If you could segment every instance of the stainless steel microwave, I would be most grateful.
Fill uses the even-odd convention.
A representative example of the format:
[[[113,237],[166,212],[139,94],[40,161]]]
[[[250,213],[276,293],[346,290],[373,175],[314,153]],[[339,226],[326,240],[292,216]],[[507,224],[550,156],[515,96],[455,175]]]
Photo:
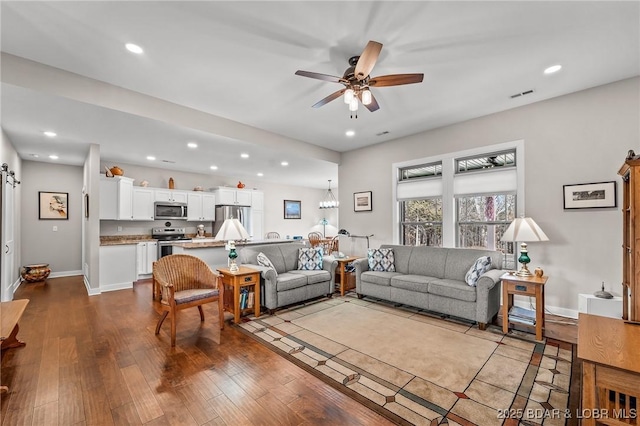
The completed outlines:
[[[154,219],[170,219],[174,220],[183,219],[187,219],[187,203],[167,202],[161,201],[163,202],[154,202]]]

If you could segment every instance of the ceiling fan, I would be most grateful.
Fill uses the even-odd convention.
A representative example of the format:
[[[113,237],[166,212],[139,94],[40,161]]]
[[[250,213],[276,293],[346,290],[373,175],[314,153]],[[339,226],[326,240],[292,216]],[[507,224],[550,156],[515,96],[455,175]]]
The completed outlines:
[[[358,100],[370,111],[373,112],[379,109],[379,105],[369,88],[374,87],[383,87],[419,83],[423,81],[423,74],[397,74],[374,77],[369,75],[377,60],[383,45],[374,41],[369,41],[361,55],[351,57],[348,61],[350,65],[341,77],[300,70],[296,71],[296,75],[342,84],[346,87],[337,91],[324,98],[311,107],[316,108],[320,107],[338,98],[344,94],[344,100],[349,106],[351,113],[351,118],[357,118]]]

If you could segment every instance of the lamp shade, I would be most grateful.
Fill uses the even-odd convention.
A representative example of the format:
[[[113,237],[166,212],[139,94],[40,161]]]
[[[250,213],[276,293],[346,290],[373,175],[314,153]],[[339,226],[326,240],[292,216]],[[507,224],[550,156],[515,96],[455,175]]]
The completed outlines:
[[[225,241],[234,240],[242,240],[250,238],[250,236],[245,229],[242,224],[238,219],[234,218],[230,218],[225,220],[222,226],[215,237],[215,240],[221,240]]]
[[[542,241],[550,241],[546,235],[542,230],[535,222],[532,218],[524,217],[516,218],[508,227],[505,231],[500,241],[521,241],[525,242]]]

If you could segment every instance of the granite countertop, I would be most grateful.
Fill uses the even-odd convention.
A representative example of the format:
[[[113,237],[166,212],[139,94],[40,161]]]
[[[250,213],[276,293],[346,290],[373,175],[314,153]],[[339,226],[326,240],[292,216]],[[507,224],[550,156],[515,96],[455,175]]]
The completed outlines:
[[[120,236],[100,236],[100,246],[125,245],[130,245],[137,244],[141,242],[153,242],[158,240],[153,239],[150,235],[124,235]]]
[[[213,241],[209,238],[205,238],[204,241],[197,242],[197,239],[194,239],[193,242],[185,242],[172,244],[173,246],[185,248],[190,249],[207,248],[218,247],[225,247],[225,241]],[[245,246],[262,244],[289,243],[298,241],[300,240],[273,239],[267,240],[258,240],[243,242],[235,242],[236,247],[240,247]]]

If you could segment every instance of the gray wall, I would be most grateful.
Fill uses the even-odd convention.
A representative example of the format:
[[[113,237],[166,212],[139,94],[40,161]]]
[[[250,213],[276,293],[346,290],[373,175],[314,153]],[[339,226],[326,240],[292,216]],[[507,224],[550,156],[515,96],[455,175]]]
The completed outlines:
[[[622,229],[620,208],[570,211],[563,210],[562,186],[568,184],[615,181],[620,189],[620,179],[617,172],[630,148],[640,152],[640,80],[638,77],[498,113],[343,154],[339,172],[341,196],[340,222],[342,227],[356,234],[375,234],[371,247],[392,242],[393,227],[392,163],[522,139],[525,143],[525,214],[534,218],[549,237],[549,242],[528,244],[533,267],[541,266],[550,277],[546,288],[546,307],[558,313],[576,315],[579,293],[594,293],[604,280],[607,289],[617,295],[621,293],[621,257]],[[373,190],[373,212],[353,213],[353,192]],[[621,204],[618,190],[618,207]]]
[[[62,165],[41,162],[23,161],[23,168],[21,214],[22,219],[21,228],[22,245],[21,250],[22,262],[26,264],[37,263],[49,263],[52,271],[51,276],[70,275],[80,275],[82,270],[81,259],[81,229],[83,217],[82,201],[83,167]],[[39,220],[38,205],[38,191],[65,192],[69,193],[68,220]],[[57,226],[57,232],[53,231],[53,226]]]

